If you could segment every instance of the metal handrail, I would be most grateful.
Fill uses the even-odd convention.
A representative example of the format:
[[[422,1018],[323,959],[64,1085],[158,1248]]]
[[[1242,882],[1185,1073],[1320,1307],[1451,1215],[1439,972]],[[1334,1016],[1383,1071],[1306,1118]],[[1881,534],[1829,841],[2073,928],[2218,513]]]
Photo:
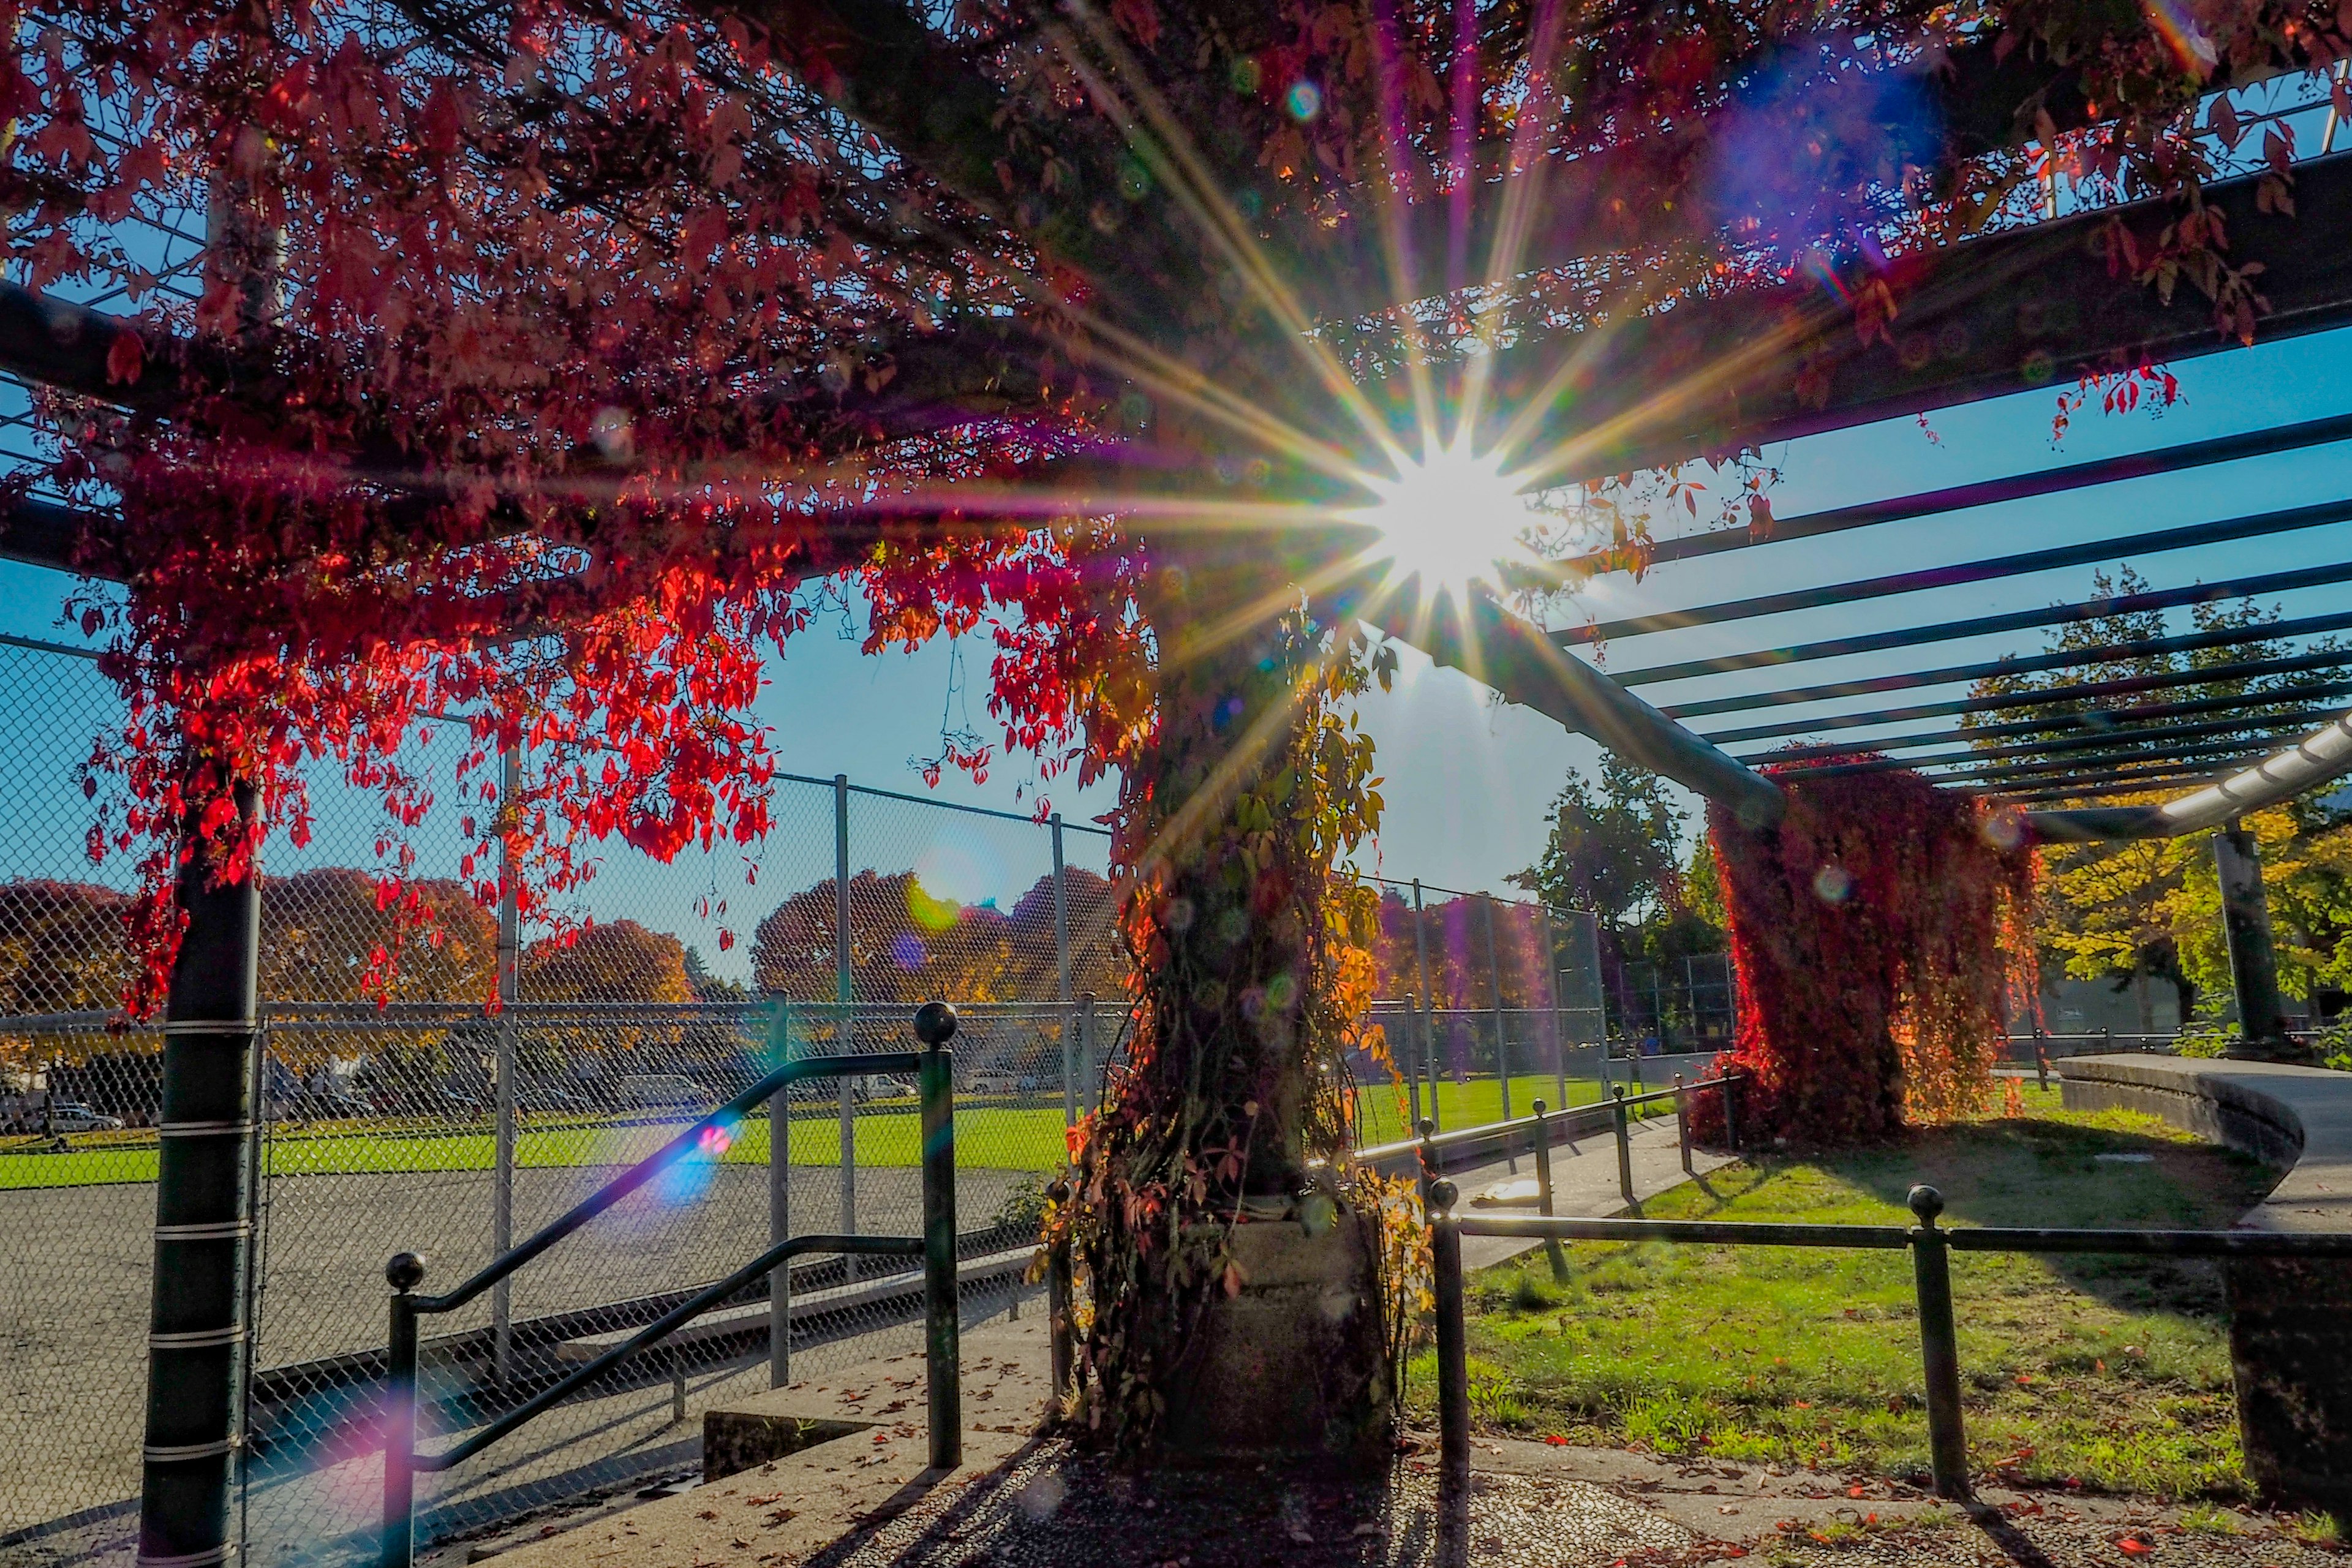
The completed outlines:
[[[428,1298],[415,1293],[425,1276],[425,1261],[410,1252],[394,1256],[384,1272],[393,1289],[383,1417],[385,1457],[381,1560],[385,1568],[412,1568],[415,1474],[443,1471],[473,1457],[761,1278],[806,1252],[922,1257],[924,1268],[930,1465],[951,1469],[961,1458],[951,1056],[944,1047],[958,1027],[955,1010],[940,1002],[918,1009],[914,1026],[925,1050],[803,1058],[786,1062],[702,1118],[554,1221],[447,1292]],[[825,1235],[786,1238],[719,1281],[706,1287],[596,1359],[438,1455],[415,1452],[420,1317],[458,1310],[702,1146],[704,1137],[798,1080],[912,1071],[919,1077],[923,1235],[915,1238]]]
[[[1612,1117],[1620,1104],[1628,1110],[1654,1102],[1678,1101],[1682,1096],[1706,1089],[1738,1087],[1740,1074],[1731,1073],[1680,1086],[1631,1095],[1622,1093],[1621,1085],[1612,1099],[1448,1131],[1433,1133],[1358,1150],[1353,1158],[1365,1163],[1396,1158],[1417,1152],[1440,1152],[1452,1147],[1532,1131],[1541,1123],[1555,1122],[1566,1118]]]
[[[1467,1484],[1470,1444],[1466,1334],[1461,1239],[1464,1236],[1543,1238],[1552,1250],[1556,1276],[1566,1278],[1557,1243],[1576,1240],[1844,1247],[1912,1251],[1935,1491],[1947,1498],[1966,1498],[1969,1491],[1956,1334],[1948,1260],[1949,1250],[2170,1257],[2352,1258],[2352,1233],[1979,1227],[1945,1228],[1937,1225],[1945,1201],[1933,1186],[1914,1185],[1907,1201],[1917,1223],[1912,1227],[1715,1221],[1456,1215],[1456,1184],[1441,1178],[1428,1184],[1435,1306],[1442,1476],[1450,1486]]]
[[[790,1060],[683,1130],[664,1145],[445,1295],[427,1299],[421,1311],[440,1312],[455,1310],[511,1274],[702,1147],[704,1134],[739,1121],[752,1105],[772,1098],[776,1091],[803,1079],[921,1071],[926,1052],[893,1052],[802,1058]]]

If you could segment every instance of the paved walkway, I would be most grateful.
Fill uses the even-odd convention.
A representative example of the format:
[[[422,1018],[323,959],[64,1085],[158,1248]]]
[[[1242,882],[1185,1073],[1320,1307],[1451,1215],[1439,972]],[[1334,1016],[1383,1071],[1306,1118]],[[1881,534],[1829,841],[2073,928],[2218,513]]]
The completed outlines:
[[[1603,1218],[1624,1211],[1613,1137],[1607,1132],[1552,1150],[1555,1215]],[[1636,1199],[1656,1195],[1690,1179],[1682,1172],[1676,1126],[1670,1117],[1635,1124],[1628,1139]],[[1522,1155],[1516,1162],[1516,1172],[1505,1161],[1453,1174],[1468,1215],[1481,1212],[1477,1198],[1513,1180],[1533,1180],[1535,1166],[1532,1155]],[[1465,1237],[1463,1259],[1469,1269],[1488,1268],[1540,1246],[1530,1238]],[[1701,1176],[1731,1162],[1729,1156],[1693,1150],[1693,1169]],[[1496,1207],[1488,1213],[1533,1213],[1531,1208]]]

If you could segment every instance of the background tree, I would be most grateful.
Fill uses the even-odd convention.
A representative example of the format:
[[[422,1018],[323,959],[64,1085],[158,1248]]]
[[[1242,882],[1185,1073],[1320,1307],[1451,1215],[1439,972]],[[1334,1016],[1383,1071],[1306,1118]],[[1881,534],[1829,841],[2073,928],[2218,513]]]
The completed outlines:
[[[2231,993],[2209,835],[2190,838],[2042,846],[2041,887],[2032,928],[2044,971],[2128,987],[2144,981],[2172,985],[2183,1022],[2221,1005]],[[2179,740],[2133,741],[2133,731],[2181,723],[2178,705],[2249,700],[2210,721],[2230,727],[2193,740],[2201,753],[2217,759],[2262,748],[2281,731],[2304,731],[2314,700],[2336,700],[2352,676],[2352,651],[2332,637],[2309,644],[2312,654],[2345,653],[2345,663],[2297,670],[2237,674],[2232,667],[2283,658],[2291,651],[2285,642],[2260,640],[2183,652],[2148,652],[2096,665],[2098,681],[2213,675],[2136,694],[1992,708],[1960,720],[1983,748],[2032,735],[2098,734],[2103,747],[2157,763],[2177,753]],[[2265,874],[2282,947],[2282,982],[2294,995],[2306,996],[2317,975],[2332,973],[2341,924],[2332,873],[2338,815],[2309,802],[2253,817],[2264,838]],[[2076,652],[2105,647],[2152,646],[2170,630],[2161,611],[2101,616],[2069,623],[2044,639],[2049,651]],[[2255,629],[2282,618],[2279,608],[2244,602],[2191,605],[2191,626],[2196,631]],[[2075,671],[2002,673],[1979,680],[1970,695],[1979,700],[2058,689],[2080,683]],[[2107,599],[2146,592],[2147,583],[2127,565],[2092,576],[2094,598]]]

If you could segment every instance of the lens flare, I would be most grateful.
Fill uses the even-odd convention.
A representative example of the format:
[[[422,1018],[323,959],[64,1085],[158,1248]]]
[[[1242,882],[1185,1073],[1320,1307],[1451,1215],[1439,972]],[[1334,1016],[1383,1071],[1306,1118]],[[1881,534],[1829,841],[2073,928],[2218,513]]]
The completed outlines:
[[[1528,554],[1523,537],[1533,524],[1532,505],[1518,478],[1506,471],[1496,456],[1475,454],[1465,441],[1429,449],[1418,460],[1398,450],[1390,454],[1393,474],[1364,478],[1377,500],[1350,516],[1379,530],[1382,540],[1370,554],[1391,560],[1394,581],[1419,575],[1424,595],[1450,589],[1459,595],[1474,579],[1491,578],[1501,560]]]

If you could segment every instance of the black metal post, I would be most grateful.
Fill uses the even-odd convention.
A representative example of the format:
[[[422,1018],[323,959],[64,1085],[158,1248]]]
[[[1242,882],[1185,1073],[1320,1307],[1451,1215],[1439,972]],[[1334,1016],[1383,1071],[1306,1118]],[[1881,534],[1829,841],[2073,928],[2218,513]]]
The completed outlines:
[[[1677,1125],[1681,1167],[1686,1174],[1695,1174],[1687,1098],[1684,1076],[1677,1072],[1674,1077],[1675,1110]]]
[[[1550,1131],[1545,1101],[1539,1098],[1533,1100],[1534,1152],[1538,1181],[1538,1213],[1545,1217],[1552,1216],[1554,1201],[1549,1152]],[[1548,1237],[1545,1245],[1549,1264],[1556,1283],[1566,1284],[1568,1277],[1566,1259],[1559,1240]]]
[[[1072,1315],[1074,1300],[1074,1271],[1067,1233],[1056,1237],[1047,1247],[1047,1272],[1052,1398],[1055,1406],[1048,1415],[1059,1415],[1059,1405],[1072,1391],[1075,1370],[1074,1324]],[[1058,1211],[1067,1206],[1072,1192],[1069,1183],[1058,1177],[1046,1188],[1046,1195]]]
[[[385,1278],[395,1292],[391,1300],[387,1374],[383,1405],[383,1437],[385,1452],[381,1543],[381,1568],[411,1568],[414,1547],[414,1458],[418,1359],[418,1327],[415,1291],[426,1274],[424,1260],[413,1252],[395,1254],[385,1266]]]
[[[1639,1205],[1635,1194],[1631,1161],[1628,1112],[1624,1086],[1612,1085],[1613,1129],[1616,1144],[1621,1191],[1625,1203],[1638,1213]]]
[[[2242,1037],[2230,1055],[2259,1059],[2286,1059],[2299,1054],[2288,1037],[2279,998],[2276,960],[2257,843],[2241,821],[2234,821],[2212,837],[2226,942]]]
[[[1939,1191],[1930,1185],[1915,1185],[1907,1201],[1919,1224],[1910,1231],[1921,1337],[1934,1489],[1939,1496],[1957,1500],[1969,1496],[1968,1459],[1960,1399],[1960,1384],[1946,1236],[1935,1224],[1945,1205]]]
[[[1736,1091],[1738,1080],[1736,1073],[1723,1073],[1720,1092],[1722,1096],[1727,1148],[1736,1154],[1739,1148],[1735,1107]]]
[[[1418,1181],[1424,1215],[1433,1214],[1432,1184],[1439,1173],[1439,1155],[1434,1140],[1439,1128],[1434,1116],[1422,1120],[1418,1128],[1421,1137],[1418,1163]]]
[[[1454,1183],[1440,1178],[1430,1184],[1431,1219],[1440,1434],[1441,1489],[1466,1489],[1469,1473],[1469,1403],[1466,1363],[1466,1334],[1459,1221],[1453,1212],[1458,1194]]]
[[[252,1145],[257,1134],[253,1084],[257,1026],[257,956],[260,911],[257,874],[216,887],[206,849],[189,834],[175,898],[188,920],[169,984],[161,1078],[159,1152],[138,1555],[142,1562],[205,1568],[231,1556],[230,1507],[235,1458],[242,1438],[242,1390],[247,1348],[243,1307],[250,1266]],[[239,834],[256,831],[256,791],[243,783],[233,789]]]
[[[948,1470],[961,1464],[960,1344],[951,1054],[945,1047],[958,1028],[955,1011],[944,1003],[931,1002],[918,1010],[913,1026],[925,1049],[919,1071],[927,1370],[930,1468]]]

